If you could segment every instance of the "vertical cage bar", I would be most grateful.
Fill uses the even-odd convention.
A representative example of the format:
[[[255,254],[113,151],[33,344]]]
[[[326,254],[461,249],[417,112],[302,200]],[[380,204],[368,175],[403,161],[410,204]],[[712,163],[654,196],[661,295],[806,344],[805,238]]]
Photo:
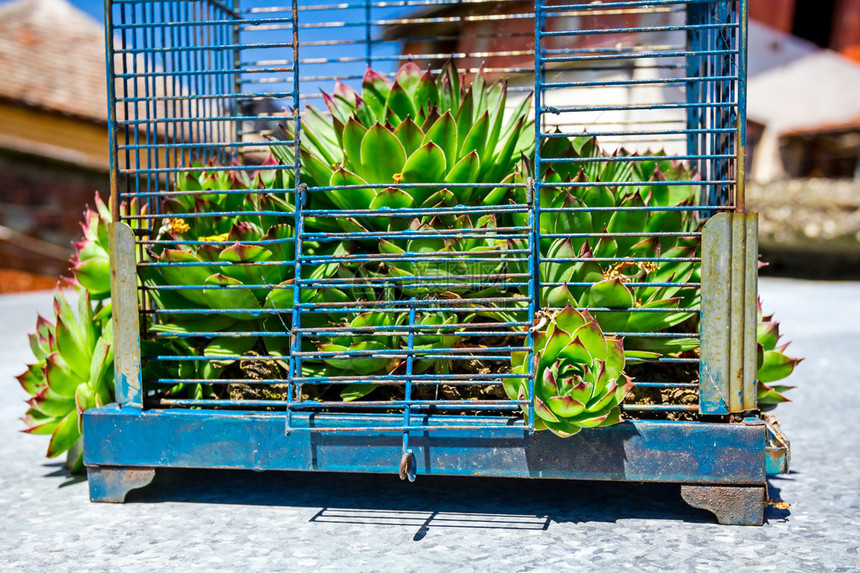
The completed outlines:
[[[143,177],[140,172],[141,168],[140,157],[141,153],[140,128],[140,113],[141,109],[140,100],[138,74],[138,58],[132,54],[131,59],[131,72],[128,71],[124,56],[123,75],[128,78],[127,74],[131,73],[131,79],[125,79],[125,96],[129,91],[128,86],[131,81],[131,90],[134,100],[131,117],[135,121],[131,128],[132,132],[132,139],[135,149],[133,154],[134,158],[133,167],[134,171],[133,176],[133,194],[139,194],[141,190],[141,178]],[[132,46],[137,45],[138,33],[133,29],[126,31],[126,33],[132,36],[132,40],[125,45]],[[132,21],[136,21],[137,7],[133,5],[130,8]],[[123,119],[128,123],[129,115],[127,114]],[[128,138],[124,143],[128,144]],[[125,167],[132,167],[129,164]]]
[[[405,455],[409,452],[409,428],[411,424],[411,420],[412,408],[411,404],[414,367],[414,358],[415,346],[414,348],[416,310],[415,309],[417,299],[413,298],[409,301],[409,316],[408,321],[409,329],[407,335],[407,356],[404,398],[405,404],[403,414],[404,425],[403,440],[403,451]]]
[[[123,118],[122,143],[126,146],[122,168],[128,168],[132,163],[132,152],[128,146],[131,140],[131,130],[129,124],[126,120],[131,116],[128,98],[129,91],[128,87],[129,81],[125,75],[128,71],[127,60],[130,55],[124,51],[133,44],[127,37],[131,32],[127,30],[119,32],[120,47],[124,52],[122,56],[121,72],[123,76],[122,84],[123,106]],[[123,184],[126,193],[131,194],[133,187],[133,178],[125,174]],[[119,8],[120,22],[125,23],[125,7],[120,3]],[[114,167],[119,175],[120,164],[118,157]],[[114,60],[111,75],[115,78],[116,64]],[[109,89],[114,89],[114,99],[116,96],[116,80]],[[113,17],[114,4],[110,1],[110,9]],[[114,104],[114,120],[116,123],[116,107]],[[117,200],[114,207],[118,212],[119,204]],[[111,42],[116,41],[112,38]]]
[[[241,40],[240,27],[238,18],[231,26],[230,39],[233,45],[231,51],[233,68],[238,71],[232,76],[232,94],[242,94],[241,75],[238,70],[241,68],[241,53],[239,48]],[[235,130],[235,142],[244,142],[244,129],[242,120],[237,120]],[[234,116],[240,115],[242,107],[239,98],[233,98],[230,107]],[[236,153],[239,164],[243,164],[244,148],[240,147],[236,149]],[[240,14],[240,0],[233,0],[232,7],[235,14]]]
[[[368,68],[370,68],[372,63],[373,53],[372,38],[371,17],[372,15],[371,0],[364,0],[364,18],[365,48],[365,58]]]
[[[541,141],[543,118],[543,104],[544,65],[543,47],[545,22],[544,11],[544,0],[536,0],[535,8],[534,71],[535,144],[534,177],[528,181],[527,197],[530,202],[529,223],[532,229],[530,240],[533,253],[529,262],[529,297],[530,295],[528,322],[534,325],[536,321],[536,312],[540,305],[542,288],[540,279],[541,257],[541,235],[540,231],[542,168]],[[527,343],[529,348],[528,363],[528,431],[534,434],[535,420],[535,372],[534,335],[533,328],[528,328]]]
[[[198,152],[201,156],[201,160],[205,165],[211,158],[211,146],[207,145],[211,140],[210,132],[212,124],[207,119],[211,113],[210,109],[212,105],[211,100],[207,98],[200,99],[204,111],[198,118],[197,124],[199,128],[197,140],[199,145]],[[209,21],[208,3],[204,0],[199,0],[193,4],[195,20]],[[198,73],[194,75],[194,85],[195,93],[209,95],[207,88],[209,75]],[[194,45],[198,47],[207,46],[206,36],[209,32],[211,25],[204,26],[194,26],[195,36]],[[198,48],[195,52],[195,72],[203,71],[208,69],[205,61],[206,51]]]
[[[291,405],[295,402],[301,402],[301,387],[294,380],[302,377],[302,359],[299,353],[302,347],[301,317],[302,313],[301,302],[301,282],[304,223],[303,209],[306,198],[306,186],[301,181],[301,143],[301,121],[299,113],[299,107],[301,90],[299,81],[300,77],[298,0],[292,0],[292,31],[293,107],[292,120],[295,126],[295,136],[292,143],[294,151],[294,186],[293,193],[295,205],[294,218],[294,262],[293,308],[291,315],[291,345],[288,376],[286,426],[287,433],[292,427],[292,410]]]
[[[176,165],[176,151],[166,147],[163,153],[165,167],[172,167]],[[166,31],[166,26],[159,26],[159,39],[160,45],[164,48],[169,47]],[[165,70],[171,69],[168,63],[168,53],[166,49],[161,53],[160,62],[161,68]],[[168,75],[162,76],[161,86],[162,94],[166,96],[171,93],[168,84]],[[171,139],[170,132],[170,126],[165,126],[162,130],[162,137],[165,144],[175,141],[175,138]],[[159,14],[158,18],[163,22],[166,18],[166,14],[165,9],[167,2],[161,2],[158,7],[159,9]],[[161,104],[161,112],[164,116],[168,116],[168,102],[166,98]],[[156,107],[156,113],[158,113],[158,103],[155,101]],[[167,181],[165,181],[164,189],[168,188]]]
[[[717,62],[719,58],[713,53],[717,48],[717,38],[719,31],[708,27],[705,31],[707,50],[705,76],[711,80],[706,83],[704,91],[704,100],[709,104],[713,104],[719,101],[717,97],[716,81],[711,79],[718,74]],[[711,129],[719,124],[718,118],[722,112],[722,108],[712,105],[708,105],[708,111],[705,126],[709,131],[705,137],[706,141],[704,153],[710,156],[716,155],[718,150],[715,144],[715,135]],[[714,180],[721,180],[721,176],[718,159],[712,157],[705,161],[708,165],[708,177]],[[722,184],[716,184],[710,188],[711,194],[708,204],[715,205],[720,204],[722,196]],[[705,6],[706,24],[716,24],[716,7],[712,1]]]
[[[745,208],[746,164],[747,101],[748,48],[748,32],[749,28],[748,21],[748,0],[739,0],[740,8],[740,19],[738,73],[738,99],[737,104],[738,116],[738,139],[736,147],[737,159],[737,182],[735,204],[738,212],[743,212]]]
[[[701,82],[695,81],[688,81],[686,85],[687,121],[687,154],[693,156],[701,153],[701,142],[702,134],[697,131],[692,131],[702,126],[702,108],[698,106],[701,102]],[[688,50],[694,54],[687,57],[687,78],[697,78],[701,76],[703,56],[699,55],[703,49],[700,31],[692,27],[697,25],[701,20],[701,5],[695,3],[686,5],[687,22],[691,27],[686,30]],[[701,162],[694,159],[690,162],[698,171],[702,171]]]
[[[157,143],[157,124],[150,120],[157,117],[156,104],[151,98],[157,94],[154,88],[156,79],[154,60],[149,55],[154,47],[154,34],[155,26],[151,26],[141,32],[143,50],[146,55],[143,59],[144,75],[143,83],[144,95],[146,102],[144,106],[144,114],[146,118],[144,140],[146,146],[145,161],[145,167],[158,169],[159,165],[157,157],[157,150],[154,154],[152,145]],[[160,177],[157,172],[146,175],[146,190],[148,194],[157,190]],[[145,21],[154,22],[154,6],[150,4],[141,4],[141,14]]]

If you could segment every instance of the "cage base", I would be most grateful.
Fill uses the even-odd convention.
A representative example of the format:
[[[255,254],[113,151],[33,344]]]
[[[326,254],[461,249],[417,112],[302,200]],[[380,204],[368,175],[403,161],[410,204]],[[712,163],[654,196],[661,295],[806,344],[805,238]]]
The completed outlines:
[[[723,525],[763,525],[764,509],[767,498],[765,487],[757,486],[753,487],[682,485],[681,490],[682,499],[693,507],[709,511],[715,515],[719,523]]]
[[[239,412],[204,410],[142,410],[111,405],[87,411],[84,416],[84,460],[89,469],[92,501],[121,501],[128,490],[147,485],[157,467],[346,472],[399,473],[402,453],[402,434],[364,428],[403,424],[400,416],[378,415],[293,414],[293,431],[287,434],[285,413]],[[523,430],[506,432],[481,426],[488,422],[480,417],[426,416],[414,421],[426,426],[459,424],[460,430],[410,432],[409,445],[414,454],[415,475],[481,476],[680,483],[689,486],[743,486],[738,492],[766,487],[766,426],[760,425],[635,420],[608,427],[591,429],[564,440],[546,431],[530,435]],[[756,515],[764,504],[748,495],[731,506],[755,505],[750,511]],[[733,518],[740,510],[729,509],[722,520],[754,523],[756,519]],[[326,432],[308,431],[316,424],[325,425]]]
[[[89,486],[90,500],[95,502],[118,503],[124,503],[126,495],[132,490],[144,487],[150,484],[155,476],[155,469],[148,468],[115,467],[101,466],[90,466],[86,469]]]

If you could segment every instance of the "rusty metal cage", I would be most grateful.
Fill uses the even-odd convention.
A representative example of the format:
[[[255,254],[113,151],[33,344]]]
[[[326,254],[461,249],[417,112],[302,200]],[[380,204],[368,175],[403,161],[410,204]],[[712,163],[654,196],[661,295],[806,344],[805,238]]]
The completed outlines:
[[[93,500],[120,499],[160,466],[395,471],[412,480],[416,474],[486,475],[679,482],[689,502],[709,507],[713,494],[732,501],[723,522],[761,522],[768,455],[784,463],[785,448],[768,448],[768,430],[756,415],[756,328],[757,222],[743,207],[747,9],[745,0],[620,0],[607,2],[436,0],[276,3],[271,0],[106,0],[106,11],[114,220],[112,242],[117,404],[86,413],[85,451]],[[516,176],[459,182],[429,174],[380,180],[338,178],[349,158],[327,165],[315,123],[338,121],[335,98],[366,91],[370,68],[380,82],[400,81],[406,62],[462,86],[457,126],[464,133],[480,122],[476,94],[490,94],[501,126],[516,124],[510,147],[520,153]],[[534,326],[551,310],[568,304],[597,316],[607,335],[623,338],[635,387],[624,403],[625,423],[583,431],[566,440],[535,429]],[[366,168],[384,167],[386,156],[362,154]],[[516,397],[502,390],[512,379],[524,389]],[[516,353],[526,353],[523,370],[510,368]],[[621,298],[594,286],[613,283]]]

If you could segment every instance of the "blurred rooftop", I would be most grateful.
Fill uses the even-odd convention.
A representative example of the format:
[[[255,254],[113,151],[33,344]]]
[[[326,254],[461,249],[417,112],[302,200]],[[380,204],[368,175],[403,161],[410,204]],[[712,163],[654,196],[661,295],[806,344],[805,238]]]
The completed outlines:
[[[0,98],[66,114],[107,123],[107,103],[105,73],[105,38],[103,26],[65,0],[13,0],[6,3],[0,3],[0,68],[3,80],[0,84]]]

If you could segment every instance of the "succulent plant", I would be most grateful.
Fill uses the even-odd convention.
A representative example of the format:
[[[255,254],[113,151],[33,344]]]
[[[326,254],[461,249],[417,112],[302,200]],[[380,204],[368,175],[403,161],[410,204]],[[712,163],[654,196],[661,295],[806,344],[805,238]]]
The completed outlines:
[[[584,428],[612,425],[620,421],[620,405],[633,383],[623,373],[625,362],[622,340],[605,337],[597,322],[587,311],[582,313],[569,306],[548,316],[545,330],[540,327],[534,338],[534,426],[536,430],[548,429],[560,437],[570,437]],[[527,380],[507,379],[504,384],[507,395],[514,400],[528,400],[529,394]],[[512,373],[528,374],[528,352],[516,352],[512,358]],[[521,405],[523,411],[528,417],[528,405]]]
[[[190,225],[195,236],[218,238],[227,235],[236,224],[251,222],[265,229],[280,224],[292,226],[294,207],[292,195],[283,191],[292,187],[287,184],[291,172],[279,168],[274,158],[269,156],[258,171],[236,170],[217,165],[213,160],[206,164],[195,162],[188,166],[199,170],[178,172],[174,184],[174,194],[169,195],[161,201],[162,211],[169,216],[164,218],[160,234],[174,234]],[[174,214],[178,228],[171,226]],[[199,215],[192,218],[184,215],[193,214]]]
[[[442,350],[452,348],[461,340],[457,333],[455,326],[471,320],[471,316],[459,322],[456,314],[440,311],[431,313],[423,313],[416,317],[416,323],[418,327],[413,338],[413,348],[420,351]],[[438,374],[446,374],[450,372],[451,364],[449,360],[434,358],[417,358],[413,367],[413,372],[420,374],[431,370]],[[402,343],[404,347],[408,347],[408,336],[402,336]]]
[[[82,413],[89,408],[109,403],[113,396],[113,363],[112,326],[109,308],[98,302],[94,308],[86,291],[79,292],[77,317],[61,289],[55,292],[53,305],[54,323],[40,316],[37,322],[37,333],[30,335],[30,345],[37,361],[18,377],[20,384],[32,397],[28,402],[30,407],[23,418],[29,433],[38,435],[51,434],[47,455],[52,458],[68,451],[67,467],[76,472],[82,468]]]
[[[690,261],[696,254],[697,242],[683,233],[693,234],[701,225],[691,210],[682,209],[696,204],[698,189],[694,183],[699,177],[682,163],[660,158],[663,152],[637,156],[622,149],[611,155],[603,151],[594,137],[567,137],[555,132],[544,137],[541,150],[543,158],[540,225],[542,236],[540,246],[543,262],[540,266],[541,304],[560,309],[569,304],[579,308],[644,309],[640,311],[591,311],[605,331],[629,333],[624,339],[628,359],[653,357],[695,349],[699,345],[694,337],[649,337],[644,334],[673,329],[694,317],[695,313],[683,310],[699,305],[698,290],[674,286],[697,281],[700,272],[699,265]],[[511,216],[517,226],[528,226],[527,214],[515,213]],[[513,203],[525,201],[524,190],[515,189],[510,196]],[[524,159],[517,177],[530,176],[530,163]],[[526,264],[511,265],[518,272],[526,272]],[[524,249],[524,241],[513,245]]]
[[[97,192],[94,199],[95,210],[87,207],[84,213],[84,220],[81,224],[84,236],[81,241],[73,243],[75,250],[71,260],[72,265],[71,270],[73,276],[65,281],[71,285],[82,288],[87,291],[93,300],[110,297],[109,227],[112,217],[109,206],[104,203]]]
[[[620,310],[592,311],[601,328],[608,332],[625,333],[624,346],[628,359],[653,357],[695,349],[699,341],[693,337],[653,338],[646,334],[674,329],[695,317],[695,313],[685,309],[699,305],[700,295],[696,289],[684,288],[682,284],[693,280],[699,271],[696,264],[683,260],[694,247],[676,247],[663,257],[678,259],[659,263],[625,262],[614,263],[596,262],[588,242],[584,243],[579,253],[575,252],[570,241],[565,239],[556,239],[547,251],[546,259],[582,259],[575,262],[553,261],[541,265],[542,284],[555,285],[542,287],[542,302],[553,308],[560,308],[569,305],[579,308],[604,308]],[[653,238],[635,244],[627,256],[641,258],[657,258],[657,240]]]
[[[409,316],[407,312],[394,313],[370,310],[365,312],[350,313],[339,322],[329,315],[330,324],[341,327],[335,335],[322,332],[309,336],[312,345],[316,346],[317,355],[313,358],[306,358],[303,364],[303,375],[334,377],[348,377],[392,374],[406,363],[403,353],[391,352],[408,349],[409,337],[401,327],[408,324]],[[443,312],[430,313],[419,313],[416,317],[416,327],[412,345],[413,349],[422,352],[452,348],[460,339],[452,335],[459,320],[455,314]],[[363,287],[359,285],[344,289],[331,289],[330,300],[338,300],[346,305],[358,302],[365,303],[377,300],[377,289]],[[418,357],[413,363],[412,372],[418,374],[433,370],[438,373],[447,373],[450,367],[449,362],[443,359]],[[375,389],[377,385],[350,382],[341,392],[341,397],[348,402],[362,398]],[[385,300],[391,300],[392,290],[387,287]],[[368,274],[362,271],[361,276],[368,278]]]
[[[391,351],[399,348],[399,339],[392,331],[385,332],[385,327],[390,327],[395,323],[390,313],[370,311],[358,314],[350,319],[343,326],[343,334],[334,337],[318,345],[319,359],[328,367],[321,372],[330,377],[346,376],[365,376],[390,374],[399,367],[402,359],[392,355]],[[371,384],[348,383],[342,391],[340,396],[346,401],[353,401],[364,397],[378,386]],[[363,329],[374,329],[363,335]]]
[[[488,86],[482,69],[468,86],[451,61],[436,75],[407,61],[391,81],[369,68],[359,93],[340,83],[323,97],[328,115],[309,105],[301,117],[301,155],[297,158],[289,144],[272,144],[270,157],[257,172],[197,162],[177,176],[173,193],[160,204],[160,227],[140,262],[144,291],[161,318],[147,323],[146,355],[206,357],[210,359],[146,363],[145,378],[215,380],[238,358],[250,354],[274,355],[286,368],[295,292],[295,172],[309,187],[307,210],[330,210],[305,216],[304,225],[320,240],[302,242],[303,303],[338,303],[340,313],[320,307],[302,313],[304,376],[338,379],[403,373],[410,337],[402,332],[408,314],[385,312],[362,303],[430,297],[488,297],[508,293],[507,307],[516,309],[524,298],[493,276],[528,272],[523,241],[505,240],[496,228],[529,226],[528,214],[510,210],[477,218],[447,214],[399,216],[396,210],[467,205],[525,205],[535,143],[528,96],[506,113],[507,89],[504,81]],[[695,350],[699,340],[683,335],[694,330],[698,291],[681,285],[700,280],[696,241],[684,234],[698,231],[704,221],[694,215],[699,193],[696,172],[655,152],[644,157],[621,150],[608,155],[593,137],[568,137],[555,131],[542,140],[541,234],[540,299],[546,326],[534,335],[535,428],[569,437],[584,428],[618,423],[621,403],[632,384],[624,372],[625,362]],[[38,361],[18,378],[33,397],[25,420],[31,433],[52,433],[49,456],[71,448],[73,466],[80,467],[80,413],[110,400],[113,392],[109,294],[108,208],[97,196],[94,210],[85,212],[84,240],[76,244],[71,284],[80,291],[78,319],[60,293],[55,300],[55,324],[41,318],[31,342]],[[442,311],[417,313],[412,348],[418,351],[411,372],[449,374],[452,364],[444,352],[463,341],[459,327],[476,316]],[[759,311],[759,402],[766,406],[781,402],[788,386],[768,384],[788,376],[799,361],[785,355],[776,323]],[[167,389],[168,394],[215,398],[211,385],[188,382]],[[378,386],[360,381],[342,386],[342,400],[361,400]],[[324,232],[385,231],[385,237],[338,241]],[[503,387],[512,400],[528,399],[528,383],[507,378]],[[528,352],[514,352],[511,372],[528,374]],[[510,312],[494,311],[491,304],[476,314],[505,322],[517,322]],[[679,334],[670,338],[646,336],[660,331]]]
[[[139,271],[148,295],[163,318],[148,326],[164,346],[164,354],[208,356],[212,361],[177,362],[152,368],[164,378],[212,379],[220,376],[224,368],[255,348],[273,356],[286,357],[289,352],[289,336],[276,336],[289,331],[289,313],[294,301],[294,228],[290,201],[266,190],[281,185],[282,172],[261,170],[250,175],[245,171],[213,170],[196,163],[201,171],[180,173],[175,182],[176,196],[164,200],[163,209],[167,213]],[[181,385],[168,390],[169,395],[189,390],[193,395],[209,392],[208,388]],[[261,331],[272,332],[264,337],[247,334]],[[199,337],[187,338],[191,333],[200,333]],[[270,311],[284,309],[284,314]]]
[[[757,378],[758,382],[758,404],[768,409],[780,403],[790,401],[782,394],[796,386],[780,384],[771,384],[787,377],[793,373],[794,369],[803,359],[793,358],[786,355],[785,351],[790,343],[778,345],[781,335],[779,331],[779,323],[773,320],[773,315],[764,316],[760,298],[757,303],[757,312],[758,324],[757,328],[758,360]]]
[[[94,209],[87,206],[84,212],[84,220],[80,223],[83,233],[82,240],[73,243],[75,250],[70,261],[71,265],[71,276],[60,278],[65,284],[79,290],[85,290],[93,301],[110,298],[110,266],[109,227],[112,221],[112,206],[104,203],[99,194],[94,193]],[[120,215],[125,216],[130,211],[137,212],[137,200],[133,199],[129,204],[122,202],[119,207]],[[142,224],[138,218],[130,222],[133,228],[139,228]],[[141,211],[141,215],[146,212],[145,207]]]
[[[109,225],[112,219],[110,207],[95,194],[95,209],[86,208],[82,224],[83,238],[74,244],[75,252],[71,260],[71,277],[62,277],[63,281],[78,298],[77,317],[62,289],[56,289],[53,306],[54,323],[40,316],[37,321],[36,333],[30,335],[30,346],[36,359],[18,379],[22,386],[32,397],[28,402],[30,407],[23,419],[30,434],[51,434],[47,456],[54,457],[68,451],[67,465],[73,472],[82,469],[81,415],[86,409],[110,402],[113,398],[113,360],[110,294]],[[121,212],[125,212],[126,206],[120,205]]]
[[[487,281],[494,281],[494,276],[502,271],[507,259],[508,243],[504,240],[489,235],[497,226],[495,215],[490,214],[478,218],[474,225],[469,215],[463,215],[455,219],[450,226],[434,221],[422,224],[415,221],[412,230],[418,234],[423,233],[427,236],[405,240],[393,238],[379,240],[379,253],[397,258],[386,259],[388,273],[393,277],[420,277],[433,279],[429,286],[403,286],[403,293],[408,296],[423,296],[445,292],[457,293],[469,297],[485,297],[497,291],[504,285],[488,284]],[[448,229],[478,232],[464,237],[445,235],[433,232],[441,229]],[[481,236],[483,230],[488,236]]]
[[[343,210],[428,207],[459,204],[495,205],[503,203],[508,191],[506,187],[481,186],[471,187],[470,183],[511,183],[521,154],[530,154],[534,146],[533,121],[528,119],[531,97],[524,98],[505,121],[507,90],[504,81],[487,86],[482,69],[475,75],[472,85],[467,89],[452,61],[447,62],[436,78],[429,70],[424,73],[411,60],[401,66],[393,83],[369,67],[364,77],[361,95],[338,81],[332,94],[322,94],[331,118],[310,105],[302,117],[302,179],[312,187],[357,186],[349,189],[328,189],[311,195],[311,208],[331,208]],[[345,230],[384,229],[387,221],[382,218],[358,220],[346,216],[336,220]],[[272,151],[283,164],[292,165],[295,158],[290,146],[273,146]],[[310,218],[310,226],[325,224],[322,220]],[[284,130],[293,138],[292,128],[288,123]],[[385,186],[403,184],[398,188]]]
[[[541,247],[545,251],[556,237],[551,234],[575,234],[570,238],[574,252],[578,252],[589,239],[583,235],[591,233],[623,234],[619,236],[604,236],[590,246],[597,256],[625,257],[642,238],[631,233],[677,233],[695,230],[700,225],[692,211],[672,208],[695,206],[699,189],[694,183],[700,176],[680,162],[660,159],[662,152],[640,156],[621,149],[611,156],[602,150],[595,137],[555,137],[559,134],[548,134],[541,147],[543,162],[541,180],[547,185],[541,186],[540,199],[541,208],[540,229],[543,237]],[[659,251],[668,252],[680,244],[680,237],[668,234],[659,237]],[[527,160],[518,168],[522,176],[529,176],[531,169]],[[516,189],[512,194],[512,200],[522,203],[524,190]],[[527,225],[526,214],[515,214],[518,225]],[[595,211],[558,211],[558,209],[587,209]]]

